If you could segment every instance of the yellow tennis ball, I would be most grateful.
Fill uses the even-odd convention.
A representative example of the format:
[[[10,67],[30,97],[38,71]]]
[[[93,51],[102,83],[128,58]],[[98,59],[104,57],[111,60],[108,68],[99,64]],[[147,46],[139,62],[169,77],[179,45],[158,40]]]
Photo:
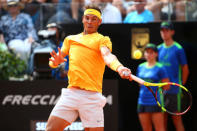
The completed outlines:
[[[139,50],[135,50],[133,55],[135,59],[140,59],[142,56],[142,52]]]

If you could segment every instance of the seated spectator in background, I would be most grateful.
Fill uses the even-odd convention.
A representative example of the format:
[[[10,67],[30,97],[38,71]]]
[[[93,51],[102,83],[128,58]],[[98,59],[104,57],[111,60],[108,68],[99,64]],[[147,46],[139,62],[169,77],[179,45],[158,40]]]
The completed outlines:
[[[49,8],[53,8],[54,11],[52,12],[54,12],[50,18],[48,19],[47,24],[52,23],[64,24],[75,23],[75,22],[74,18],[73,20],[71,15],[70,2],[71,4],[70,0],[52,0],[50,1],[51,7]]]
[[[68,73],[69,65],[69,60],[68,56],[64,57],[68,60],[67,61],[61,64],[60,64],[58,68],[54,68],[52,71],[52,77],[57,80],[68,80],[67,73]],[[51,31],[55,31],[56,32],[56,36],[55,37],[57,41],[56,44],[57,45],[55,49],[55,51],[58,51],[58,47],[61,48],[63,43],[64,42],[62,42],[60,37],[62,32],[61,30],[62,30],[60,26],[58,24],[54,23],[51,23],[47,25],[47,30]]]
[[[161,9],[163,4],[161,0],[148,0],[147,5],[146,3],[145,9],[149,10],[153,13],[154,17],[154,21],[157,22],[161,21]]]
[[[123,23],[145,23],[152,22],[154,21],[154,17],[151,11],[150,11],[146,9],[145,8],[146,4],[147,4],[146,0],[135,0],[136,4],[135,3],[135,8],[136,10],[131,12],[127,14],[126,18],[125,18]]]
[[[49,53],[53,50],[54,50],[58,47],[61,42],[61,37],[62,31],[60,26],[56,23],[51,23],[46,26],[47,29],[42,30],[38,31],[39,40],[41,41],[36,42],[32,48],[32,51],[30,59],[29,58],[28,73],[29,75],[33,75],[34,69],[34,57],[36,53]]]
[[[112,4],[120,10],[122,17],[123,18],[125,18],[127,13],[126,8],[124,5],[124,0],[113,0]]]
[[[189,9],[190,8],[187,2],[191,2],[191,0],[186,0],[188,1],[182,0],[174,0],[174,5],[175,3],[174,7],[175,7],[176,21],[186,21],[187,19],[186,17],[187,11],[186,9],[188,8],[186,7],[187,5]]]
[[[19,1],[17,0],[8,0],[7,4],[7,8],[8,14],[7,14],[3,16],[2,17],[0,21],[0,29],[1,31],[2,29],[5,40],[5,41],[8,45],[9,49],[13,50],[13,52],[19,55],[21,59],[25,61],[27,63],[31,50],[31,45],[34,41],[38,39],[37,36],[36,32],[33,25],[31,17],[27,14],[23,13],[20,12],[21,7]]]
[[[81,23],[84,9],[84,6],[90,4],[91,2],[91,0],[71,0],[71,11],[72,17],[76,22]]]
[[[0,19],[1,17],[1,16],[5,15],[7,13],[4,8],[5,4],[6,6],[7,1],[5,0],[0,0]]]
[[[41,11],[39,10],[43,10],[39,7],[41,7],[39,2],[36,0],[21,0],[21,4],[22,3],[24,7],[21,11],[26,13],[30,15],[32,19],[32,21],[34,25],[34,27],[36,30],[37,32],[40,28],[40,24],[41,22],[39,18],[40,16],[39,12]],[[46,0],[43,0],[43,4],[45,1]],[[44,19],[43,20],[44,22]]]
[[[171,20],[176,20],[175,4],[174,2],[173,4],[174,0],[161,0],[162,4],[161,11],[161,16],[160,16],[162,21],[163,21],[166,20],[164,21]]]
[[[148,0],[148,2],[145,8],[153,12],[155,20],[156,21],[161,21],[165,20],[165,21],[169,20],[184,21],[186,20],[185,15],[186,9],[185,11],[186,2],[182,0]]]
[[[79,13],[84,11],[83,10],[82,6],[84,6],[88,4],[94,4],[99,6],[102,12],[102,23],[122,23],[122,18],[121,13],[119,9],[113,5],[112,4],[112,0],[72,0],[71,6],[72,14],[73,18],[77,20],[77,21],[81,21],[82,14]],[[82,8],[79,10],[77,9]]]
[[[100,8],[102,12],[102,23],[122,23],[122,17],[121,13],[119,9],[113,5],[112,6],[111,0],[91,0],[92,3],[99,5]]]
[[[22,11],[26,13],[30,14],[31,17],[34,25],[34,27],[36,30],[37,31],[41,30],[45,28],[47,24],[49,19],[56,13],[57,2],[57,0],[35,0],[29,1],[27,0],[23,0],[23,4],[25,5],[23,10]],[[56,2],[54,5],[53,3],[54,1]]]

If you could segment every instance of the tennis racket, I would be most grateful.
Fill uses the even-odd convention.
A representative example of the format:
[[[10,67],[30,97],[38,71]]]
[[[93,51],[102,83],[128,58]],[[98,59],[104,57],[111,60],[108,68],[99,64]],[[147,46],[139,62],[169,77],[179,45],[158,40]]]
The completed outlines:
[[[131,78],[138,83],[142,85],[143,85],[148,88],[148,89],[153,95],[158,105],[162,110],[163,111],[173,115],[182,115],[189,111],[191,107],[192,103],[192,96],[190,92],[187,88],[182,85],[175,83],[170,82],[160,83],[153,83],[147,82],[138,77],[131,74]],[[170,86],[170,88],[179,88],[179,93],[181,94],[175,94],[174,96],[167,91],[169,90],[166,90],[166,86]],[[153,88],[154,86],[158,87],[156,91],[155,92],[151,89],[151,85]],[[124,74],[124,75],[128,75],[125,71]],[[177,97],[174,97],[175,96]]]

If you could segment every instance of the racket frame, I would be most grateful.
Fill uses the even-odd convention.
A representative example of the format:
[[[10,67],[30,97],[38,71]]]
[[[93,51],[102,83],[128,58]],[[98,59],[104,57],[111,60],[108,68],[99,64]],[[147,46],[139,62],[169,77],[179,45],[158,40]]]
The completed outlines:
[[[171,82],[157,83],[153,83],[147,82],[136,76],[131,74],[131,78],[138,83],[145,86],[153,95],[158,105],[162,110],[163,111],[173,115],[182,115],[189,111],[191,109],[192,103],[192,97],[191,93],[187,88],[182,85],[175,83]],[[168,85],[174,85],[179,87],[187,92],[189,96],[190,101],[189,105],[186,110],[185,110],[182,112],[172,112],[168,110],[160,104],[160,103],[157,98],[157,93],[160,87],[161,88],[162,86],[166,86]],[[154,92],[149,86],[156,86],[158,87],[155,93]]]

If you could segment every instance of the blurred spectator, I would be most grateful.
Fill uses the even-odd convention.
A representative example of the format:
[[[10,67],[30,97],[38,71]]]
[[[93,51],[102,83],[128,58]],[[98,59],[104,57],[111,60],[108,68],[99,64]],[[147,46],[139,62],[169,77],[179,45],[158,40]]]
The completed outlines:
[[[153,12],[155,19],[155,21],[165,20],[169,20],[184,21],[186,20],[185,15],[186,11],[185,7],[186,9],[186,2],[182,0],[149,0],[148,3],[145,8]]]
[[[67,62],[65,62],[61,64],[60,64],[58,68],[54,68],[52,71],[52,77],[56,79],[57,80],[68,80],[68,79],[67,75],[69,67],[69,58],[68,56],[64,57],[67,59]],[[55,51],[58,51],[58,47],[61,48],[63,43],[61,40],[62,29],[61,28],[58,24],[54,23],[51,23],[47,25],[47,30],[51,31],[55,31],[56,33],[56,37],[55,37],[57,41],[56,42],[56,46],[57,44]]]
[[[38,18],[38,13],[37,13],[40,8],[40,6],[38,2],[39,1],[33,0],[21,0],[21,4],[22,3],[24,7],[21,11],[22,11],[30,15],[32,19],[35,29],[37,30],[37,27],[35,25],[37,19],[38,21],[37,16]]]
[[[30,59],[29,58],[28,73],[29,75],[33,75],[34,67],[34,57],[36,53],[49,53],[53,50],[54,50],[58,47],[60,42],[61,36],[62,31],[60,26],[58,24],[54,23],[51,23],[46,26],[47,29],[42,30],[38,31],[38,34],[40,41],[33,45],[35,46],[32,46],[32,51]]]
[[[5,1],[7,0],[0,0],[0,19],[1,17],[1,16],[5,15],[7,13],[4,8],[7,2]]]
[[[161,0],[162,4],[161,11],[161,20],[176,20],[175,6],[174,5],[176,4],[172,3],[175,1],[173,0]]]
[[[113,0],[112,4],[117,7],[120,11],[123,19],[124,18],[125,18],[127,13],[126,8],[124,5],[124,0]]]
[[[197,7],[197,1],[188,1],[187,0],[185,9],[187,16],[184,16],[187,18],[184,18],[188,21],[197,21],[197,9],[196,11]]]
[[[25,4],[23,11],[31,15],[32,20],[35,28],[36,30],[37,31],[38,31],[45,28],[50,17],[54,14],[55,14],[56,10],[56,5],[51,4],[50,2],[53,2],[50,0],[34,0],[27,2],[27,1],[22,3],[26,3]],[[24,1],[26,0],[22,0]]]
[[[64,24],[72,23],[76,22],[72,19],[71,12],[70,4],[72,2],[69,0],[51,0],[51,5],[54,9],[54,11],[55,13],[51,16],[47,22],[47,24],[52,23]]]
[[[182,0],[175,0],[176,4],[175,2],[175,9],[176,17],[176,21],[185,21],[186,19],[186,12],[187,14],[186,10],[186,6],[188,6],[187,3],[188,2],[192,0],[186,0],[188,1]]]
[[[121,13],[119,9],[113,5],[112,4],[112,0],[72,0],[71,7],[72,12],[72,16],[75,20],[80,21],[81,21],[81,19],[83,15],[83,7],[88,4],[95,4],[99,6],[102,12],[102,23],[122,23],[122,18]]]
[[[82,8],[86,5],[91,3],[91,0],[71,0],[71,7],[72,17],[75,21],[80,22],[82,21],[83,12],[84,8]]]
[[[15,52],[13,53],[19,54],[20,58],[24,60],[27,63],[30,53],[31,49],[31,45],[34,41],[38,39],[37,36],[36,32],[33,25],[31,17],[27,14],[19,12],[22,7],[19,2],[18,0],[8,0],[6,10],[7,8],[8,14],[5,15],[1,17],[0,26],[0,30],[2,30],[5,40],[5,41],[8,45],[9,49],[11,49]]]
[[[157,22],[161,20],[161,15],[162,1],[160,0],[148,0],[147,2],[147,6],[146,4],[145,9],[149,10],[153,13],[154,17],[154,21]]]
[[[122,17],[121,13],[119,9],[113,5],[112,6],[111,0],[91,0],[92,3],[99,5],[100,8],[102,12],[102,23],[122,23]]]
[[[135,0],[135,6],[134,6],[136,10],[131,12],[127,14],[126,18],[124,19],[124,23],[145,23],[152,22],[154,21],[154,17],[151,11],[150,11],[146,9],[145,8],[146,4],[147,4],[146,0]]]

